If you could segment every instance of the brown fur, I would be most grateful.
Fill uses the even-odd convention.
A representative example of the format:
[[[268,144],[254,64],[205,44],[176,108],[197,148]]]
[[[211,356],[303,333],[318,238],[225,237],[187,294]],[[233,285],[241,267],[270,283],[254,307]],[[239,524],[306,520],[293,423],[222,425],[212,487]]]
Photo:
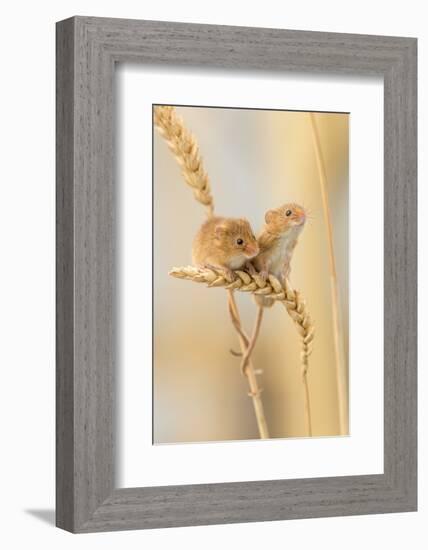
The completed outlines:
[[[291,268],[290,264],[293,252],[306,220],[306,213],[302,206],[295,203],[287,203],[278,208],[270,210],[265,215],[265,226],[258,238],[258,242],[260,247],[260,253],[252,262],[254,266],[260,273],[265,278],[270,272],[282,282],[288,277]],[[260,297],[256,297],[256,302],[261,305],[268,307],[274,303],[272,299]],[[292,211],[289,216],[286,215],[287,211]]]
[[[259,246],[249,223],[247,219],[238,218],[211,217],[201,226],[194,239],[192,250],[193,263],[198,266],[203,267],[213,266],[227,270],[232,270],[241,268],[251,259],[255,257],[259,251]],[[245,241],[240,245],[236,244],[238,239]]]

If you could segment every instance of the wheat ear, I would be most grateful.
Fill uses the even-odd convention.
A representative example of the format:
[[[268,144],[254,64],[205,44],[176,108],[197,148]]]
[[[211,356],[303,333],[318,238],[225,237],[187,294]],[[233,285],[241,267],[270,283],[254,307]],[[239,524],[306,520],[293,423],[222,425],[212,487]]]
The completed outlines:
[[[195,199],[206,207],[208,216],[212,216],[214,211],[214,207],[209,178],[204,168],[198,145],[194,137],[186,128],[183,123],[182,119],[176,112],[175,108],[171,106],[154,106],[153,121],[158,130],[165,140],[181,168],[183,177],[188,185],[192,188]]]
[[[320,142],[319,135],[314,113],[309,113],[314,149],[318,171],[324,216],[326,225],[330,274],[330,285],[335,356],[335,368],[338,397],[339,415],[339,423],[341,436],[349,433],[349,425],[347,399],[347,386],[345,376],[345,361],[344,357],[342,327],[340,311],[340,304],[337,277],[333,238],[333,232],[331,215],[328,196],[326,170]]]
[[[312,437],[312,428],[310,398],[307,376],[309,364],[309,357],[312,352],[312,344],[315,333],[315,327],[307,310],[306,303],[299,291],[293,290],[288,280],[282,285],[278,279],[269,273],[268,281],[256,274],[251,274],[239,270],[234,272],[235,277],[232,281],[224,272],[211,269],[189,266],[185,267],[174,267],[169,274],[174,277],[208,285],[208,287],[223,287],[230,292],[235,291],[246,292],[271,298],[283,304],[292,319],[301,338],[301,350],[302,378],[304,393],[305,413],[307,434]],[[247,336],[246,349],[251,344]],[[245,349],[243,355],[245,359]]]

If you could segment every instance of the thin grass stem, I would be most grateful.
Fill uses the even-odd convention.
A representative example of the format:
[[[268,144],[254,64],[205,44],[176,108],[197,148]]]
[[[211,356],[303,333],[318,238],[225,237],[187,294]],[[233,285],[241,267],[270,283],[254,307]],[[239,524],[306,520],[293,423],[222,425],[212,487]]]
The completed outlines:
[[[348,402],[343,343],[342,326],[340,312],[340,305],[333,238],[333,230],[332,221],[329,203],[325,165],[320,142],[319,134],[314,113],[309,113],[314,149],[318,172],[323,209],[327,235],[328,251],[330,275],[330,288],[332,308],[332,320],[334,340],[335,360],[335,369],[338,399],[339,421],[340,435],[347,435],[349,431]]]

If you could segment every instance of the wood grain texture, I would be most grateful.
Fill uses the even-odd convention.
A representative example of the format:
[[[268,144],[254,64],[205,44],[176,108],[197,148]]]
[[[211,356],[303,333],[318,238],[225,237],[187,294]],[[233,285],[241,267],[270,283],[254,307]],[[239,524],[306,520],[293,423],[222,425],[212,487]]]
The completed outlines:
[[[258,521],[327,516],[410,511],[416,510],[417,487],[416,418],[416,146],[416,39],[408,38],[310,32],[161,22],[77,17],[57,23],[57,525],[72,532],[83,532]],[[114,488],[115,427],[114,414],[115,318],[115,206],[113,110],[115,62],[218,68],[239,71],[292,71],[384,76],[385,97],[385,275],[385,304],[384,323],[385,345],[385,381],[384,474],[346,477],[123,489]]]
[[[73,97],[74,81],[73,24],[59,26],[56,38],[57,73],[56,78],[57,107],[56,112],[56,284],[56,495],[57,525],[70,530],[74,527],[74,491],[73,483],[74,461],[73,453],[74,445],[73,428],[74,406],[74,385],[73,381],[74,367],[73,337],[74,331],[73,299],[74,291],[73,269],[74,261],[73,228],[73,208],[74,198],[73,175],[74,143],[74,118]]]

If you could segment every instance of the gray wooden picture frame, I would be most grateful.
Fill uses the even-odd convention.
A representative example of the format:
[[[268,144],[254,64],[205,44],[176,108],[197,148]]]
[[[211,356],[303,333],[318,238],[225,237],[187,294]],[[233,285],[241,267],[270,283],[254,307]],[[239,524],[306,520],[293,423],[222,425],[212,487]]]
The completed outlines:
[[[85,532],[211,524],[412,511],[417,509],[417,394],[416,351],[417,183],[417,41],[413,38],[360,35],[82,17],[74,17],[57,23],[57,278],[56,465],[56,525],[71,532]],[[115,270],[114,93],[114,64],[121,62],[280,72],[291,71],[383,76],[384,82],[384,339],[384,473],[375,475],[137,488],[116,488],[114,484],[115,452]]]

